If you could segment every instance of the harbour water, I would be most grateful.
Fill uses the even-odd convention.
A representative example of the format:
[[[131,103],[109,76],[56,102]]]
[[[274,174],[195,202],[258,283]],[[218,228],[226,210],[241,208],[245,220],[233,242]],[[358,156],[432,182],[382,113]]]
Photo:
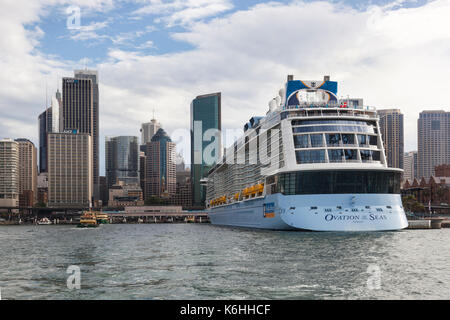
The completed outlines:
[[[78,229],[73,226],[0,226],[0,286],[2,299],[450,299],[450,252],[447,248],[450,241],[450,230],[407,230],[396,232],[352,233],[331,233],[260,231],[220,227],[207,224],[122,224],[118,225],[104,225],[95,229]],[[68,269],[73,264],[81,269],[81,289],[67,289]]]

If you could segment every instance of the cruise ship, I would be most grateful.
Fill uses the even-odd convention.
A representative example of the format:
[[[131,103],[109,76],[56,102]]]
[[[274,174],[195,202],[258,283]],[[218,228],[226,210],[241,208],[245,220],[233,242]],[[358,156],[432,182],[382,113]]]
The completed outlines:
[[[211,223],[218,225],[277,230],[338,231],[382,231],[403,229],[408,225],[400,196],[401,169],[388,168],[382,141],[377,113],[374,108],[363,105],[362,99],[338,99],[338,83],[326,76],[320,81],[310,81],[294,80],[293,76],[289,74],[286,84],[269,104],[269,109],[265,116],[251,118],[244,126],[244,134],[227,149],[202,182],[206,185],[206,204]]]

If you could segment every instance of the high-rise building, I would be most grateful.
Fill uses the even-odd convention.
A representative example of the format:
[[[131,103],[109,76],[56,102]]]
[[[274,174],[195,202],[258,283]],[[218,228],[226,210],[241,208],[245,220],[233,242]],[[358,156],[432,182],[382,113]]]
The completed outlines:
[[[59,128],[60,122],[60,110],[61,112],[60,104],[57,98],[55,97],[53,97],[51,101],[51,108],[50,108],[52,112],[51,131],[52,132],[59,132],[60,130],[60,126]]]
[[[205,206],[206,191],[204,187],[200,184],[200,180],[207,176],[208,172],[221,156],[219,151],[214,155],[215,161],[211,162],[204,158],[204,150],[212,141],[203,141],[209,139],[204,139],[205,132],[211,129],[221,130],[221,93],[215,93],[197,96],[192,102],[190,108],[191,150],[191,172],[192,194],[193,198],[192,202],[194,207],[201,208]],[[216,139],[219,139],[217,150],[221,150],[220,134]]]
[[[19,204],[19,146],[18,142],[8,139],[2,139],[0,142],[0,207],[17,207]]]
[[[412,151],[404,154],[404,172],[403,179],[406,180],[412,181],[415,179],[413,178],[418,178],[417,173],[417,162],[418,152],[416,151]]]
[[[99,176],[99,185],[100,199],[102,202],[102,206],[107,206],[108,203],[109,193],[106,177],[107,176]]]
[[[39,173],[37,179],[37,200],[38,204],[43,205],[47,205],[48,201],[48,173],[46,172],[42,172],[44,173]]]
[[[388,164],[389,167],[399,168],[403,169],[404,145],[404,126],[403,115],[399,109],[386,109],[382,110],[377,111],[380,118],[380,128],[385,151]]]
[[[17,139],[15,140],[18,144],[19,148],[19,205],[24,207],[33,206],[37,199],[37,151],[34,145],[30,140],[26,139]]]
[[[420,113],[418,121],[418,177],[422,178],[423,177],[428,178],[435,175],[434,168],[435,166],[445,164],[450,164],[450,112],[440,111],[424,111]]]
[[[87,208],[92,206],[93,187],[92,142],[92,137],[87,133],[71,132],[51,133],[48,134],[48,207],[68,207]]]
[[[59,107],[59,111],[58,113],[59,117],[59,122],[58,126],[59,130],[55,132],[63,131],[62,130],[64,126],[63,116],[63,112],[62,95],[58,88],[55,96],[58,102]]]
[[[120,181],[130,184],[139,184],[139,164],[138,137],[134,136],[119,136],[117,137],[106,137],[105,146],[105,164],[106,176],[108,188]]]
[[[68,130],[78,130],[79,133],[87,133],[92,136],[93,158],[93,183],[94,197],[97,201],[99,197],[99,106],[98,73],[92,70],[75,70],[73,78],[64,77],[62,81],[62,106],[63,128],[59,131]]]
[[[185,169],[185,165],[183,157],[180,153],[177,153],[176,158],[176,171],[179,172],[184,172],[186,168]]]
[[[146,183],[145,184],[146,168],[146,161],[147,161],[146,157],[145,152],[140,151],[139,160],[139,174],[140,186],[144,196],[146,194],[145,189],[146,191],[145,187]]]
[[[192,193],[191,174],[189,170],[182,171],[176,171],[176,193],[172,196],[170,200],[170,204],[175,205],[182,206],[183,209],[187,210],[192,208]]]
[[[150,122],[146,123],[143,123],[140,130],[141,134],[141,145],[145,145],[149,142],[151,142],[151,140],[154,134],[161,128],[161,124],[155,119],[153,118]]]
[[[145,179],[146,183],[145,193],[145,200],[153,196],[165,198],[171,197],[176,191],[176,147],[167,134],[161,127],[147,144],[147,150],[146,155],[147,159],[146,168],[146,175]]]
[[[47,172],[47,134],[52,132],[52,108],[47,108],[44,112],[39,115],[38,119],[39,141],[39,173]]]

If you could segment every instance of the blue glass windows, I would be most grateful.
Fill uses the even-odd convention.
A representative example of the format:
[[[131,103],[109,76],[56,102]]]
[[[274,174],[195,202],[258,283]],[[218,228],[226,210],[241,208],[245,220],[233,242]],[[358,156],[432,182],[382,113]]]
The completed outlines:
[[[348,161],[356,161],[358,159],[357,156],[357,150],[351,149],[345,149],[344,152],[345,156],[345,160]]]
[[[321,134],[314,134],[310,135],[304,134],[306,135],[295,135],[294,138],[294,144],[295,148],[308,148],[312,147],[313,148],[322,147],[324,146],[323,139],[323,135]]]
[[[372,160],[375,161],[380,161],[380,157],[381,155],[380,151],[372,151]]]
[[[311,134],[310,137],[311,143],[311,147],[323,147],[323,135],[321,134]]]
[[[328,146],[340,146],[341,138],[341,137],[339,133],[335,133],[331,134],[326,134],[326,141]]]
[[[376,133],[373,127],[365,126],[336,126],[331,125],[327,126],[313,126],[297,127],[293,127],[292,129],[294,133],[320,132],[328,132],[332,131],[345,132],[351,132],[372,133]]]
[[[367,137],[366,135],[362,135],[358,134],[357,136],[358,142],[360,146],[366,146],[368,141],[367,142]]]
[[[401,173],[397,172],[381,171],[353,170],[349,171],[345,170],[331,171],[304,171],[289,173],[282,173],[278,175],[277,191],[285,195],[306,194],[343,194],[347,193],[356,194],[364,194],[369,193],[374,194],[400,194],[400,189]]]
[[[354,145],[355,143],[355,138],[354,134],[342,134],[342,141],[345,146],[345,144],[350,145]]]
[[[308,148],[309,146],[309,142],[308,135],[295,135],[294,138],[294,144],[295,148]]]
[[[326,162],[325,157],[325,150],[305,150],[303,151],[296,151],[296,159],[298,164],[317,163],[322,163]]]
[[[369,138],[369,144],[375,146],[377,146],[377,141],[378,143],[377,136],[374,136],[370,135]]]
[[[366,161],[370,161],[371,159],[371,150],[360,150],[361,159],[364,163]]]
[[[329,162],[343,162],[343,150],[341,149],[330,149],[328,150]]]

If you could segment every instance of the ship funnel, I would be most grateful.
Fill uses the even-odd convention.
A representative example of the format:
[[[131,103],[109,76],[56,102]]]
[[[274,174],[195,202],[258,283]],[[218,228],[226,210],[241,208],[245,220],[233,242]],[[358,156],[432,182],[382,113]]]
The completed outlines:
[[[325,75],[324,77],[324,81],[330,81],[330,76],[329,75]]]
[[[287,81],[293,81],[294,79],[294,75],[288,75],[287,77]]]

